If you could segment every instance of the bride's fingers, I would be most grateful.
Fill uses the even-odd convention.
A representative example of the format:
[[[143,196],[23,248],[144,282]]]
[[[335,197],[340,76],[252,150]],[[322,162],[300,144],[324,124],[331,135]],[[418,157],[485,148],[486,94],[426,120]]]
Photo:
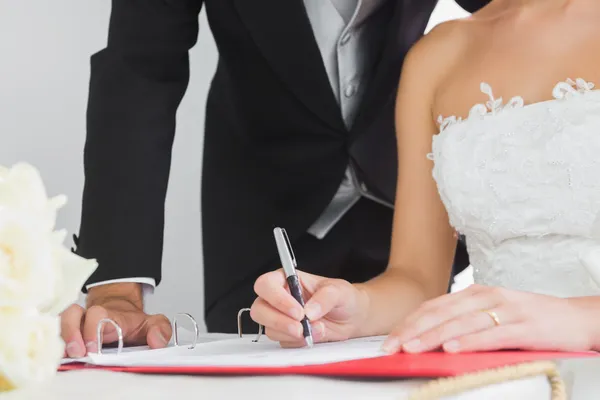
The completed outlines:
[[[410,316],[395,330],[395,334],[389,339],[395,343],[388,343],[385,347],[397,347],[410,341],[429,331],[433,330],[457,318],[484,310],[488,310],[500,306],[497,298],[490,290],[477,292],[469,296],[456,297],[453,301],[433,307],[426,305]]]
[[[306,343],[303,341],[298,342],[298,341],[289,342],[282,341],[281,340],[280,345],[282,348],[301,348],[306,346]]]
[[[492,310],[493,314],[491,315],[484,311],[476,311],[463,314],[428,331],[407,342],[402,344],[402,350],[411,353],[417,353],[431,351],[438,348],[449,341],[488,330],[495,329],[496,325],[494,317],[498,318],[504,324],[513,324],[515,321],[510,310],[505,307]]]
[[[443,351],[454,353],[463,352],[488,351],[507,349],[543,350],[543,348],[537,348],[536,345],[538,338],[531,338],[531,336],[527,331],[527,327],[523,324],[512,324],[508,325],[503,325],[490,329],[463,336],[449,341],[443,344]]]
[[[298,343],[300,348],[304,344],[303,340],[293,336],[289,335],[289,333],[270,328],[266,328],[265,335],[270,339],[274,341],[285,343]]]
[[[255,321],[264,325],[269,326],[269,325],[256,319],[255,316],[262,320],[263,314],[267,308],[276,310],[282,315],[280,323],[284,323],[284,314],[295,321],[300,321],[305,313],[302,307],[293,297],[286,288],[287,282],[281,270],[277,270],[266,273],[260,276],[256,281],[254,285],[254,290],[258,297],[258,301],[252,307],[251,315]]]
[[[262,298],[258,297],[252,305],[250,313],[251,317],[255,322],[264,326],[268,330],[284,332],[290,337],[296,340],[302,339],[302,326],[300,322],[291,318],[278,310]]]
[[[449,302],[452,302],[460,298],[469,297],[482,292],[489,291],[490,287],[482,285],[477,284],[473,284],[460,291],[449,293],[445,295],[437,297],[428,301],[429,307],[436,307],[441,306]]]
[[[410,325],[418,321],[424,316],[440,309],[445,310],[452,306],[468,300],[472,303],[472,300],[485,293],[489,288],[478,285],[473,285],[459,292],[443,295],[425,302],[415,311],[408,316],[405,320],[405,325]],[[452,318],[450,315],[448,318]]]
[[[277,330],[278,329],[267,328],[265,333],[267,337],[272,340],[287,344],[287,347],[300,347],[305,345],[304,339],[298,339],[297,337],[291,336],[288,332]],[[325,325],[322,321],[318,321],[311,324],[312,332],[314,342],[317,343],[324,341],[326,337],[325,330]],[[301,346],[296,346],[298,344]]]

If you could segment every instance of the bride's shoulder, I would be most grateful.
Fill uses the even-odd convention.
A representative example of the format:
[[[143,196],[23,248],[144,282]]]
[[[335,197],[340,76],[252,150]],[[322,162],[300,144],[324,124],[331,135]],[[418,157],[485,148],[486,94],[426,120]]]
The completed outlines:
[[[424,35],[413,45],[405,56],[400,78],[398,96],[409,97],[417,96],[431,107],[435,104],[436,95],[440,87],[460,68],[461,64],[468,55],[469,50],[476,42],[472,38],[476,32],[470,17],[462,19],[457,19],[444,22],[437,25]]]
[[[462,52],[469,43],[469,38],[474,29],[470,16],[466,18],[450,20],[439,24],[435,26],[428,32],[419,39],[411,49],[409,53],[424,53],[432,56],[436,55],[440,57],[448,57]]]
[[[441,75],[448,71],[463,58],[463,56],[472,42],[470,38],[473,33],[473,25],[469,17],[466,18],[447,21],[439,24],[435,26],[418,40],[411,48],[407,54],[405,60],[405,68],[419,70],[422,77],[424,73],[430,80],[435,79],[435,75]]]

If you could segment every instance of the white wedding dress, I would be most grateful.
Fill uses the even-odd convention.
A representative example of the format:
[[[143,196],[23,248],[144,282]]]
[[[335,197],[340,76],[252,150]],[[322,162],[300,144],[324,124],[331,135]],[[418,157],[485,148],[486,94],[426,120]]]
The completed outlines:
[[[594,90],[591,83],[580,79],[563,81],[554,87],[552,100],[525,105],[521,97],[514,97],[504,105],[502,98],[495,99],[489,84],[481,84],[481,91],[489,96],[487,103],[474,106],[466,119],[452,117],[440,118],[440,133],[433,138],[432,153],[427,156],[434,161],[433,174],[452,226],[465,237],[476,283],[563,297],[600,295],[600,90]]]

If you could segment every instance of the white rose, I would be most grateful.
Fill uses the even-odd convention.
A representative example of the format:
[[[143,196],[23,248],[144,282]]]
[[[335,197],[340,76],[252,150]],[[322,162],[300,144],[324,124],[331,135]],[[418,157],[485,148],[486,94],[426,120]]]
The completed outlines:
[[[60,321],[58,314],[76,300],[81,287],[97,266],[96,260],[87,260],[74,254],[63,245],[66,233],[62,231],[54,231],[57,210],[65,204],[67,197],[59,196],[48,199],[39,173],[30,165],[21,163],[10,168],[0,167],[0,391],[42,382],[55,374],[64,351],[64,344],[60,336]]]
[[[0,307],[25,308],[31,307],[56,315],[70,304],[76,301],[79,292],[86,279],[91,275],[97,266],[95,260],[86,260],[72,253],[62,245],[66,235],[64,231],[53,232],[57,210],[67,201],[63,195],[49,200],[39,174],[36,169],[27,164],[18,164],[11,168],[0,167]]]
[[[53,246],[50,233],[43,233],[32,228],[21,220],[10,215],[5,210],[0,212],[0,307],[21,308],[31,307],[36,308],[51,301],[54,296],[53,292],[60,277],[60,270],[56,264]]]
[[[54,280],[55,285],[52,289],[52,296],[49,301],[43,304],[40,308],[41,312],[57,315],[77,300],[80,291],[85,282],[97,267],[97,262],[93,259],[86,259],[79,256],[68,250],[62,245],[66,232],[62,231],[58,231],[53,233],[53,255],[55,264],[59,270],[59,279]]]
[[[33,310],[29,311],[22,309],[0,309],[0,379],[3,383],[4,389],[19,388],[43,382],[51,378],[55,375],[64,353],[64,343],[60,336],[60,317],[41,315]]]
[[[61,312],[69,305],[77,300],[78,294],[84,283],[97,267],[96,261],[85,259],[73,253],[62,245],[66,234],[63,230],[47,233],[33,229],[27,224],[0,211],[0,307],[23,308],[32,307],[56,315]]]
[[[57,210],[61,208],[66,202],[66,197],[62,195],[51,198],[47,197],[46,190],[38,170],[26,163],[18,163],[10,168],[0,167],[0,211],[8,210],[13,215],[19,215],[23,222],[27,221],[37,229],[47,232],[53,231],[56,221]]]

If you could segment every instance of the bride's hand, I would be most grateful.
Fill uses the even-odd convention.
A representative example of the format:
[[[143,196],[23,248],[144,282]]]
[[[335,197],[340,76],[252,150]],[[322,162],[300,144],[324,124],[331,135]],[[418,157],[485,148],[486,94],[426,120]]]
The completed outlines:
[[[427,302],[404,320],[387,338],[384,349],[390,352],[403,351],[413,353],[425,352],[440,349],[449,352],[489,351],[507,349],[568,351],[586,351],[591,349],[593,341],[592,335],[591,318],[587,310],[579,306],[572,300],[516,291],[495,287],[473,285],[462,291],[442,296]]]
[[[251,316],[254,321],[264,326],[267,335],[270,339],[280,342],[283,347],[300,347],[304,345],[301,321],[305,315],[311,321],[314,343],[343,340],[352,337],[361,325],[366,316],[366,294],[355,286],[346,281],[338,279],[331,279],[298,271],[298,275],[302,286],[306,302],[304,310],[292,296],[289,291],[284,273],[281,269],[263,275],[257,279],[254,288],[258,297],[251,308]]]

